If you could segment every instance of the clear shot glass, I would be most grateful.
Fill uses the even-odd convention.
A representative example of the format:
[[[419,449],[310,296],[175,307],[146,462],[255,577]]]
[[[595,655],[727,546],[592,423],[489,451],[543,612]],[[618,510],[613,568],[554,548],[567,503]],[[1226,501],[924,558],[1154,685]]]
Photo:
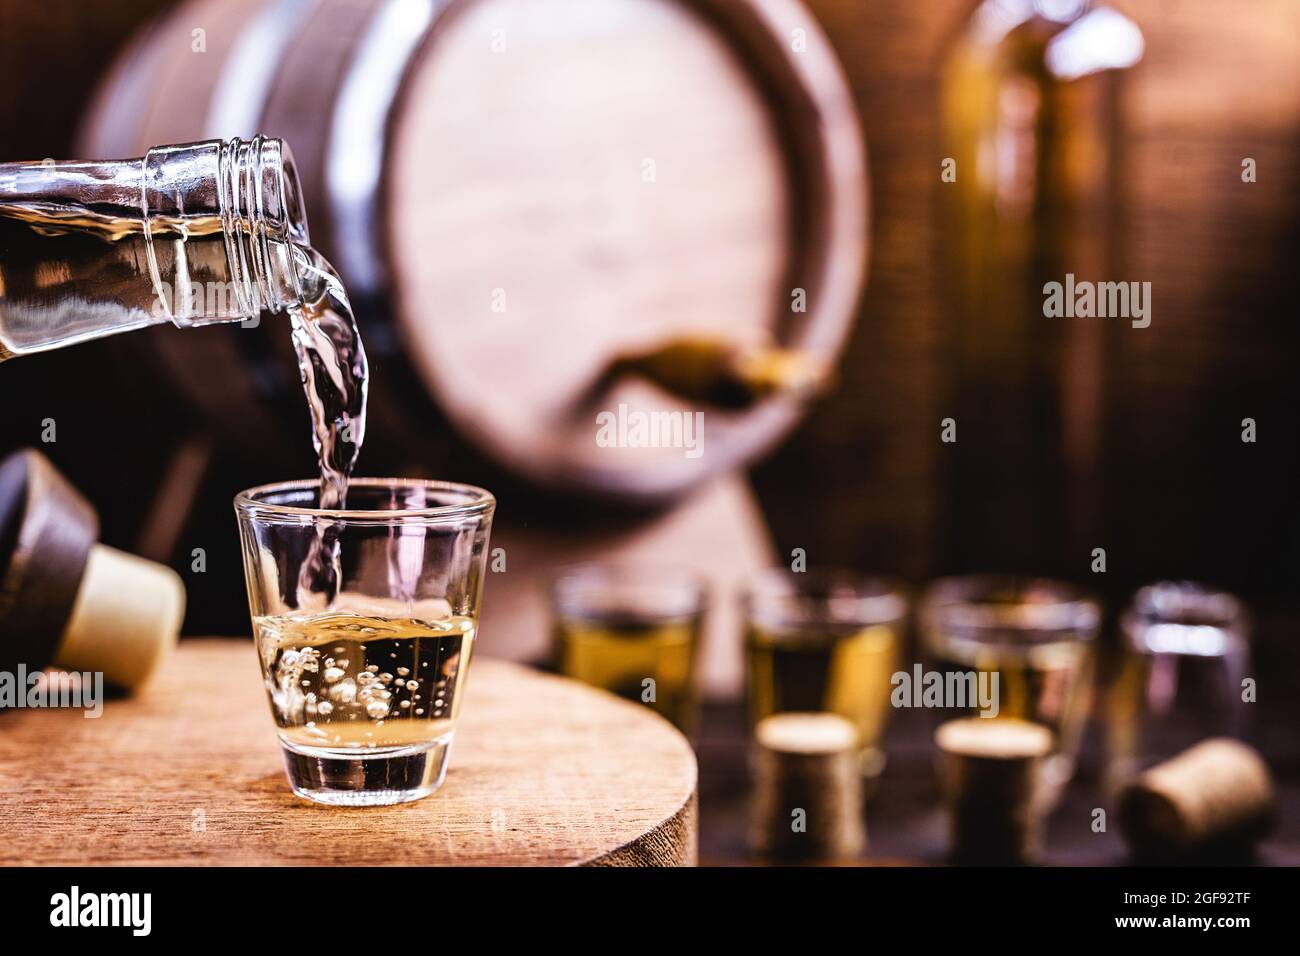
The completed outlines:
[[[986,575],[976,575],[936,580],[927,591],[920,608],[920,633],[923,644],[945,675],[951,672],[998,674],[996,717],[1026,720],[1046,727],[1053,735],[1052,751],[1044,766],[1045,787],[1054,798],[1073,775],[1079,747],[1091,708],[1095,660],[1094,647],[1100,624],[1100,607],[1093,599],[1071,585],[1058,581]],[[967,702],[966,713],[980,713],[979,705]]]
[[[1243,683],[1249,671],[1249,616],[1241,601],[1232,594],[1192,582],[1161,582],[1139,589],[1121,618],[1122,658],[1105,702],[1107,763],[1106,784],[1114,790],[1145,768],[1210,736],[1244,736],[1248,707],[1243,701]]]
[[[565,675],[651,707],[688,735],[694,731],[696,714],[695,664],[708,589],[702,578],[687,569],[660,565],[592,564],[574,566],[559,572],[551,584],[551,600],[554,623],[554,650],[557,667]]]
[[[742,595],[746,626],[747,703],[751,728],[765,717],[784,712],[832,712],[845,718],[857,728],[860,751],[859,764],[864,777],[874,778],[883,770],[885,759],[881,742],[890,709],[891,679],[900,663],[908,603],[899,582],[840,570],[794,572],[777,567],[759,573],[750,580]]]
[[[488,492],[472,486],[420,480],[359,478],[350,482],[346,510],[320,510],[318,480],[305,480],[255,487],[235,498],[255,643],[292,790],[301,797],[333,805],[383,805],[415,800],[434,792],[444,779],[475,638],[494,499]]]

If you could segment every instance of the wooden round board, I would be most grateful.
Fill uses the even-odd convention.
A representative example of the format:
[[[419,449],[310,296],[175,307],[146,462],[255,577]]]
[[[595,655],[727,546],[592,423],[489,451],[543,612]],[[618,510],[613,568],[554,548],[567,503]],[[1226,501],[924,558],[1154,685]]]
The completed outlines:
[[[87,720],[80,710],[14,709],[0,712],[0,865],[688,865],[696,863],[696,760],[687,740],[647,708],[562,678],[491,659],[474,660],[446,783],[425,800],[393,807],[339,808],[319,806],[295,797],[288,788],[254,652],[248,641],[186,640],[141,695],[106,702],[101,717]]]

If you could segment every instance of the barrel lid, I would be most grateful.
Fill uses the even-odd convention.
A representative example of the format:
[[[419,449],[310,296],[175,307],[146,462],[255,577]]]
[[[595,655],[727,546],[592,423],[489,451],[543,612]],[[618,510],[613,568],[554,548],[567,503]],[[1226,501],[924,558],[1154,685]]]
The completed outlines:
[[[452,6],[433,26],[410,69],[390,125],[385,189],[390,292],[403,351],[455,429],[511,469],[545,484],[647,499],[667,497],[762,454],[794,424],[802,408],[795,399],[774,396],[741,411],[688,402],[633,374],[605,376],[613,360],[684,335],[721,336],[738,341],[769,339],[833,360],[850,326],[863,273],[866,239],[865,158],[849,92],[833,53],[806,10],[792,0],[733,3],[674,0],[482,0]]]

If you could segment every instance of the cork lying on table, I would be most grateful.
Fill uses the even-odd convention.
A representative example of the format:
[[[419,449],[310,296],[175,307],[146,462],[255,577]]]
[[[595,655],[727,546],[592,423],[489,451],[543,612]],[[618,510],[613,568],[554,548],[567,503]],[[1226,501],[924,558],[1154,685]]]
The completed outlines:
[[[1137,853],[1178,854],[1216,844],[1249,844],[1268,833],[1276,819],[1276,793],[1267,765],[1253,748],[1230,738],[1210,738],[1139,775],[1119,796],[1119,824],[1127,842]]]
[[[475,658],[469,669],[467,695],[446,781],[440,791],[420,801],[392,807],[336,808],[307,803],[290,792],[250,640],[185,640],[140,695],[106,702],[100,719],[86,719],[81,711],[18,709],[0,713],[0,864],[395,865],[690,865],[696,860],[696,761],[688,743],[672,726],[646,708],[567,680],[504,662]]]

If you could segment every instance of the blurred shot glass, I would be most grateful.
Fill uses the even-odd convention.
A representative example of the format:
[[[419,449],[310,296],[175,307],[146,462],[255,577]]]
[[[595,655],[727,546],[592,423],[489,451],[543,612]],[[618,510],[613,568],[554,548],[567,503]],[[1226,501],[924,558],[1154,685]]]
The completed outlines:
[[[1042,725],[1052,733],[1054,745],[1041,770],[1050,803],[1073,774],[1081,739],[1091,709],[1095,642],[1099,629],[1100,609],[1097,603],[1075,587],[1058,581],[977,574],[934,581],[923,598],[919,616],[922,642],[943,672],[998,674],[996,717],[1020,719]],[[967,713],[979,712],[979,704],[969,700],[964,707]],[[959,702],[945,701],[946,707],[960,706]]]
[[[1232,594],[1190,582],[1159,582],[1139,590],[1121,618],[1122,654],[1118,675],[1108,690],[1106,703],[1107,785],[1116,789],[1141,770],[1210,736],[1243,736],[1247,710],[1242,701],[1243,683],[1247,675],[1249,618],[1241,602]]]
[[[554,623],[554,648],[557,667],[564,675],[648,705],[689,735],[694,731],[696,712],[694,667],[708,591],[703,579],[686,569],[657,565],[590,564],[573,566],[560,572],[551,584],[551,601]]]
[[[338,805],[379,805],[411,801],[432,793],[443,782],[473,649],[494,499],[487,491],[467,485],[403,479],[353,479],[344,511],[319,509],[319,481],[298,481],[250,488],[235,498],[256,647],[293,792],[312,801]]]
[[[898,667],[908,603],[897,582],[841,570],[795,572],[782,568],[767,569],[751,579],[742,597],[746,623],[746,658],[748,711],[751,727],[772,714],[788,712],[831,712],[847,719],[857,730],[860,768],[864,777],[877,777],[886,763],[881,742],[890,707],[891,679]]]

